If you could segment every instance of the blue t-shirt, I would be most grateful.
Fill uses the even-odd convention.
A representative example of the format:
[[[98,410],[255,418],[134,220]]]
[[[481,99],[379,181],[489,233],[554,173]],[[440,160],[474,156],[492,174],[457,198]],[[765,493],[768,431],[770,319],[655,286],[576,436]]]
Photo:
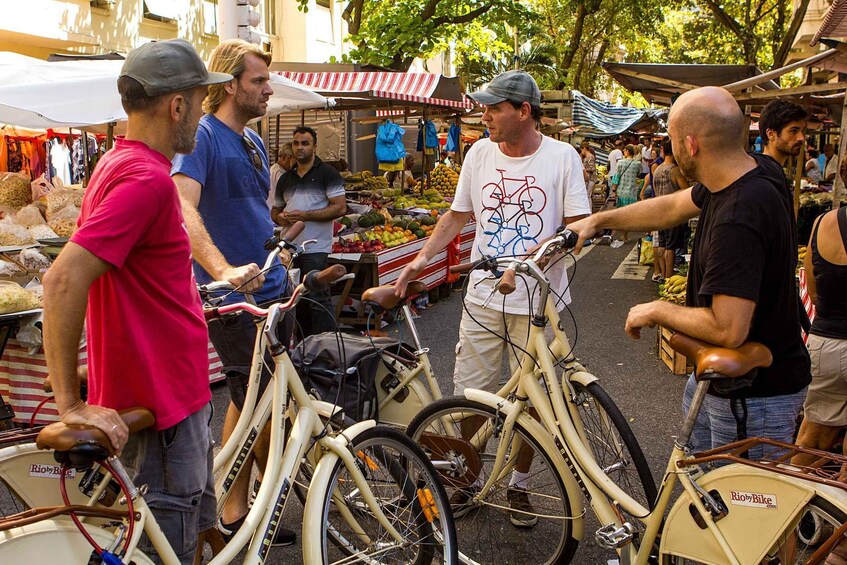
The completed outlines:
[[[261,161],[261,171],[254,164],[253,149],[249,148],[241,136],[213,115],[207,114],[201,118],[196,137],[196,149],[189,155],[176,154],[170,174],[181,173],[197,181],[202,188],[198,205],[198,211],[213,242],[230,264],[237,266],[254,263],[262,267],[267,257],[263,245],[273,234],[274,226],[267,203],[270,181],[268,157],[261,138],[247,127],[245,133],[253,143]],[[260,292],[254,294],[257,302],[274,299],[284,292],[285,272],[277,258],[276,267],[265,273],[266,281]],[[195,260],[194,270],[198,283],[203,284],[213,281],[211,277]],[[227,302],[241,301],[240,297],[233,296]]]

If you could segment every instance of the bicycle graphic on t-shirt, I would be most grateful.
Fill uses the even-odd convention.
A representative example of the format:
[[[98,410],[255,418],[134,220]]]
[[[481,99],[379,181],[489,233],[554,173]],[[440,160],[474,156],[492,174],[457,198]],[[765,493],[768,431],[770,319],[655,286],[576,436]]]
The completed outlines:
[[[534,184],[536,179],[533,175],[522,178],[505,177],[506,170],[497,169],[501,177],[499,182],[486,184],[482,189],[482,204],[483,208],[481,220],[488,225],[484,229],[483,234],[491,237],[481,245],[483,253],[493,253],[499,256],[507,253],[514,254],[524,253],[537,242],[543,230],[544,224],[540,214],[546,206],[546,195],[542,189]]]

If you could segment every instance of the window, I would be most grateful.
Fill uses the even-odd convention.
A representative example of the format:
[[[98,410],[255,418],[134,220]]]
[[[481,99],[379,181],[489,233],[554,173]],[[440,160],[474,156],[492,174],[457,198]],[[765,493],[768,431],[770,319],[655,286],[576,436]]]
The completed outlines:
[[[262,12],[262,18],[264,22],[264,30],[267,35],[275,36],[278,35],[277,30],[277,4],[276,0],[264,0]]]
[[[168,23],[173,23],[177,22],[180,8],[177,3],[172,0],[143,0],[143,14],[144,18],[151,19]]]
[[[218,35],[217,24],[217,14],[218,0],[203,0],[202,4],[203,26],[203,33],[207,35]]]

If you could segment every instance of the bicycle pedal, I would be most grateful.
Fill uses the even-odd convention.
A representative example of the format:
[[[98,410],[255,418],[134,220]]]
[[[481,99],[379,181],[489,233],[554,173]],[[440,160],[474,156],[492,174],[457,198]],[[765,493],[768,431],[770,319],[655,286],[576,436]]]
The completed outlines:
[[[597,544],[605,549],[613,550],[618,549],[630,543],[633,538],[633,528],[631,524],[625,522],[621,527],[613,523],[602,527],[595,532],[595,540]]]

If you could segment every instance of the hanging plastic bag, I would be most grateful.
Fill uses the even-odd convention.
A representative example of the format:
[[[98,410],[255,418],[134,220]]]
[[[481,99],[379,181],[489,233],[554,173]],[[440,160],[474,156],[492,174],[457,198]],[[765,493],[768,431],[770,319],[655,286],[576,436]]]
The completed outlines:
[[[48,212],[48,226],[60,237],[70,237],[75,231],[77,226],[77,222],[80,212],[79,208],[72,204],[70,204],[54,213]]]
[[[19,246],[31,244],[35,242],[27,228],[17,223],[13,217],[5,217],[0,222],[0,246]]]
[[[9,281],[0,281],[0,314],[10,313],[35,309],[41,307],[41,302],[38,298],[35,293],[26,290],[16,283]]]
[[[16,222],[22,226],[27,227],[38,225],[46,225],[46,221],[43,216],[40,209],[34,204],[30,204],[20,209],[15,215]]]
[[[649,265],[653,263],[654,259],[654,254],[652,241],[643,238],[641,241],[640,250],[639,263],[643,265]]]

